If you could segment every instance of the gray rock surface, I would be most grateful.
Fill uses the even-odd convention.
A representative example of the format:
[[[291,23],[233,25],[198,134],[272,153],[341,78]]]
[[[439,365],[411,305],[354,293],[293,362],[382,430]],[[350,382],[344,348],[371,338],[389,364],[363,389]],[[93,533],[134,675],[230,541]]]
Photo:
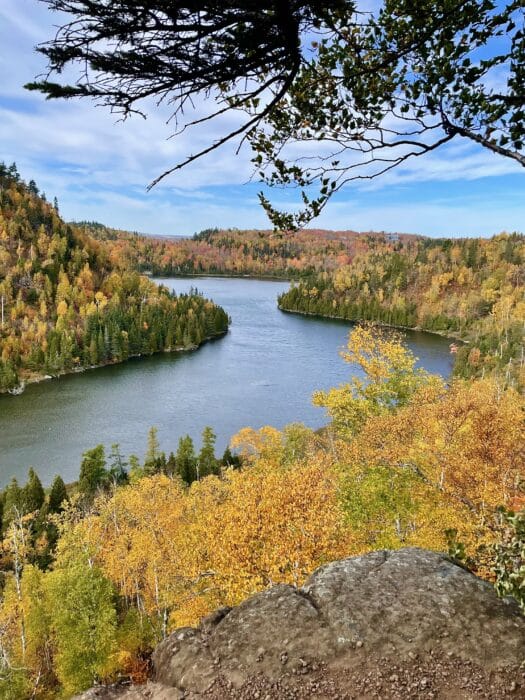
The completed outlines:
[[[392,659],[399,662],[433,654],[440,658],[454,658],[488,672],[507,667],[517,668],[525,659],[525,620],[514,601],[497,598],[492,586],[459,566],[446,556],[418,548],[408,548],[395,551],[380,551],[331,563],[317,570],[301,589],[280,584],[254,596],[233,609],[223,609],[204,620],[198,629],[186,628],[177,630],[159,645],[153,655],[153,682],[141,689],[131,689],[120,695],[84,695],[82,700],[109,700],[113,698],[169,700],[188,694],[198,697],[219,681],[234,690],[258,674],[274,681],[284,674],[297,676],[317,669],[319,664],[334,668],[356,668],[369,657]]]

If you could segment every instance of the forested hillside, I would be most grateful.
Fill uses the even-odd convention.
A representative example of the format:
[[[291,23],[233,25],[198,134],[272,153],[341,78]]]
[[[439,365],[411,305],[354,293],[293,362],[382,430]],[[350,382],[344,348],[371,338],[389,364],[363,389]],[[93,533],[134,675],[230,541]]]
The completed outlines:
[[[525,236],[518,234],[501,234],[490,239],[425,239],[413,240],[402,246],[384,242],[379,239],[369,239],[367,249],[357,252],[351,263],[337,269],[313,274],[302,280],[279,298],[280,308],[289,311],[337,317],[354,321],[369,320],[390,325],[423,329],[455,336],[467,342],[457,349],[455,372],[462,376],[478,376],[495,370],[509,383],[521,386],[525,383],[524,333],[525,327]]]
[[[227,331],[228,319],[223,310],[197,294],[176,297],[131,269],[116,269],[105,247],[78,229],[62,222],[56,206],[45,201],[34,182],[26,185],[20,178],[15,166],[0,166],[0,390],[13,390],[22,382],[46,375],[55,375],[90,366],[122,361],[131,356],[196,346],[206,338]]]
[[[457,380],[448,382],[421,369],[398,335],[367,324],[355,327],[342,357],[361,372],[342,386],[314,393],[313,402],[326,410],[330,423],[319,434],[301,425],[241,429],[220,460],[215,454],[215,434],[205,427],[199,453],[187,434],[163,453],[154,428],[150,430],[145,460],[99,445],[83,453],[78,482],[67,487],[59,476],[47,493],[32,469],[23,488],[14,478],[0,496],[1,549],[0,554],[0,696],[9,700],[68,697],[98,681],[142,682],[147,676],[150,650],[178,626],[192,624],[220,606],[229,606],[277,582],[301,584],[312,570],[330,560],[377,549],[417,546],[449,552],[525,607],[523,566],[524,484],[523,379],[523,236],[502,234],[489,240],[433,240],[397,235],[306,232],[296,237],[266,232],[203,232],[191,240],[165,241],[112,230],[95,224],[67,225],[32,183],[23,184],[14,168],[1,167],[0,222],[2,389],[14,388],[21,380],[122,360],[131,355],[192,346],[228,327],[225,312],[197,294],[175,297],[136,271],[174,274],[170,260],[179,255],[200,270],[246,274],[297,274],[304,275],[280,301],[282,309],[422,328],[454,335],[468,342],[458,349]]]
[[[501,234],[489,239],[432,239],[404,234],[364,233],[345,231],[304,230],[296,233],[210,229],[194,235],[191,239],[152,237],[108,228],[94,222],[82,222],[79,227],[102,242],[113,265],[158,275],[203,274],[273,276],[296,280],[297,284],[279,298],[280,309],[356,321],[369,320],[398,327],[415,328],[441,333],[465,341],[456,348],[455,373],[465,378],[495,371],[509,382],[522,387],[525,383],[524,329],[525,325],[525,237],[521,234]]]
[[[156,237],[112,229],[95,222],[80,222],[76,224],[90,235],[105,242],[113,263],[160,276],[203,274],[246,275],[292,279],[314,271],[330,271],[349,263],[355,255],[368,250],[369,242],[390,240],[390,235],[379,233],[359,233],[352,231],[303,230],[296,232],[226,229],[208,229],[196,234],[191,238]],[[392,234],[393,238],[401,248],[418,237],[402,234]]]

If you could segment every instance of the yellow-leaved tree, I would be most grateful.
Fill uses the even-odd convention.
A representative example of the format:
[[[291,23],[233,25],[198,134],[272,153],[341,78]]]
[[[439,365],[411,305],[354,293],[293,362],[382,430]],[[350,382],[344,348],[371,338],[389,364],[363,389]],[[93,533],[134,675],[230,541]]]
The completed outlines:
[[[367,381],[353,377],[349,384],[315,395],[314,402],[325,407],[333,420],[331,426],[341,482],[341,496],[348,525],[362,550],[409,545],[446,549],[451,537],[461,539],[482,574],[489,573],[484,561],[493,539],[494,514],[498,506],[507,504],[519,495],[524,476],[525,450],[525,433],[523,429],[524,398],[513,388],[503,389],[496,379],[454,380],[447,387],[442,379],[415,368],[416,359],[398,336],[366,326],[357,328],[351,333],[344,359],[356,363]]]
[[[314,405],[324,407],[332,420],[332,426],[338,436],[348,439],[357,434],[370,417],[390,413],[407,404],[413,395],[423,388],[438,390],[443,384],[440,377],[432,375],[416,366],[417,359],[403,343],[400,334],[392,331],[386,331],[370,324],[355,327],[349,336],[347,350],[341,353],[344,360],[358,368],[359,376],[354,375],[349,383],[329,390],[315,392],[313,398]]]
[[[220,477],[210,476],[185,488],[179,480],[160,475],[144,478],[96,502],[96,514],[83,519],[76,527],[77,536],[83,538],[96,564],[113,583],[121,596],[147,618],[155,637],[160,638],[176,625],[193,623],[219,605],[237,603],[247,596],[273,583],[284,582],[300,584],[316,566],[350,552],[348,532],[344,527],[337,494],[337,478],[330,459],[322,451],[294,461],[291,456],[303,452],[311,431],[294,426],[283,439],[278,431],[266,429],[253,433],[254,443],[263,446],[262,452],[253,451],[250,466],[240,471],[229,469]]]

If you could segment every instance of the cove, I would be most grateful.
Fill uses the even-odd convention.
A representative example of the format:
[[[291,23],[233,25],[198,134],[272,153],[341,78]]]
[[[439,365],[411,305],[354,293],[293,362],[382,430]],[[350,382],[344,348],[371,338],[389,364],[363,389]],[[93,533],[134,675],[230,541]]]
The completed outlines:
[[[316,429],[326,422],[324,411],[311,405],[311,393],[317,389],[327,389],[347,380],[356,369],[343,362],[338,353],[345,345],[352,323],[290,314],[277,310],[277,296],[289,287],[288,282],[233,278],[167,278],[159,281],[179,293],[194,287],[223,307],[232,318],[231,329],[226,336],[207,343],[195,352],[155,355],[31,385],[19,396],[0,396],[0,488],[14,476],[24,483],[30,465],[36,469],[44,484],[49,484],[56,473],[68,481],[77,479],[82,453],[102,442],[108,450],[113,442],[119,443],[124,454],[144,454],[148,429],[157,426],[161,450],[176,450],[179,437],[189,432],[198,448],[203,427],[210,424],[217,435],[217,454],[221,454],[231,436],[242,427],[272,425],[278,428],[296,420]],[[453,363],[447,338],[421,332],[405,332],[407,343],[427,370],[448,377]]]

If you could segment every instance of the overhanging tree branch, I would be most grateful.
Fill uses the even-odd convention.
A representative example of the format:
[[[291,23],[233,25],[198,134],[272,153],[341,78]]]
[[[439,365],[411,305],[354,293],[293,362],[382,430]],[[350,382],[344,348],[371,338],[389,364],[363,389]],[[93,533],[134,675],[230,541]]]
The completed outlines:
[[[522,0],[418,0],[384,0],[376,13],[365,12],[357,0],[310,1],[288,0],[211,0],[187,2],[164,0],[41,0],[51,8],[69,14],[71,21],[58,29],[55,39],[37,49],[48,58],[49,71],[45,78],[27,86],[54,98],[90,97],[126,118],[133,113],[147,115],[148,99],[171,105],[176,134],[230,112],[244,112],[242,123],[163,173],[150,186],[236,138],[249,141],[255,153],[253,160],[258,177],[269,185],[319,186],[319,196],[312,199],[303,192],[304,210],[296,216],[277,213],[263,196],[262,201],[275,226],[297,227],[317,215],[333,194],[349,181],[376,178],[412,158],[428,153],[459,136],[524,166],[525,112],[525,33]],[[70,65],[81,65],[81,72],[74,85],[56,81]],[[203,98],[218,105],[205,116],[194,110]],[[315,155],[303,151],[313,143],[318,145]]]

